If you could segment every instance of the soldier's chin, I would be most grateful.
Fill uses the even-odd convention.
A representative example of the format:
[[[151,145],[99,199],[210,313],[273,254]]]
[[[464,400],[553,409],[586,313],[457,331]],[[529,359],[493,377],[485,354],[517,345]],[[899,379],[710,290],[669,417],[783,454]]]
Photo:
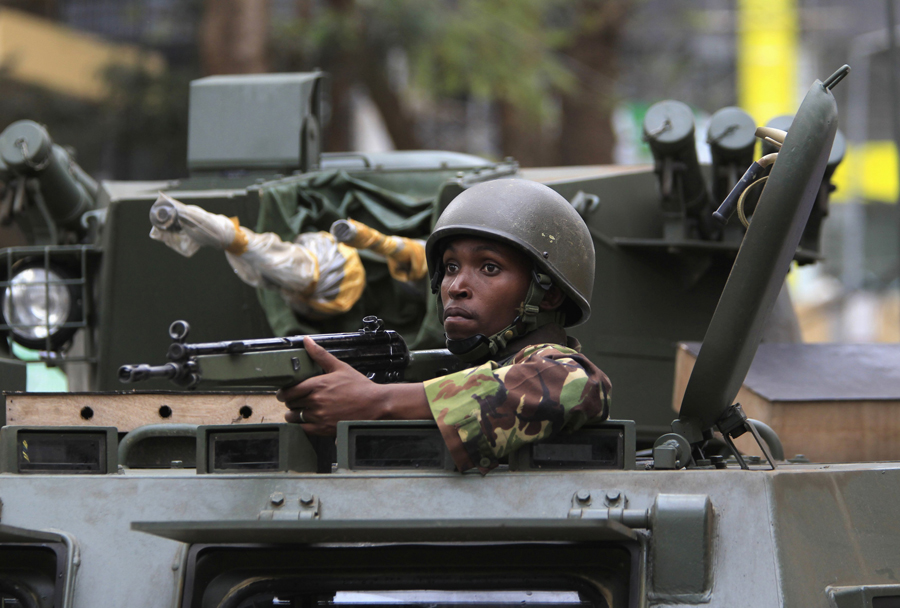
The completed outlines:
[[[481,333],[475,322],[471,319],[460,317],[448,317],[444,322],[444,330],[448,338],[455,340],[461,340],[466,339]]]

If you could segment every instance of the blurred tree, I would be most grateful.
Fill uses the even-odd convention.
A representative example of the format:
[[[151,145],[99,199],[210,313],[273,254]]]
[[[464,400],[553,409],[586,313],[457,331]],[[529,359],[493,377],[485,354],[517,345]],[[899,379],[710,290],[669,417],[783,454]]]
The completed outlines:
[[[354,86],[364,87],[381,112],[396,148],[419,148],[412,101],[428,113],[442,98],[487,100],[496,106],[500,120],[501,149],[525,165],[561,163],[580,164],[610,161],[614,144],[611,123],[616,42],[631,0],[580,0],[576,4],[562,0],[459,0],[424,3],[416,0],[298,0],[299,20],[276,31],[276,45],[293,69],[323,68],[332,75],[333,114],[326,145],[329,150],[350,148],[346,102]],[[410,82],[406,84],[391,68],[398,51],[406,60]]]
[[[630,6],[629,0],[580,0],[572,5],[570,21],[572,28],[572,39],[561,50],[576,77],[577,85],[561,92],[560,161],[562,165],[604,164],[613,162],[615,139],[611,118],[615,103],[614,86],[617,80],[617,50],[620,37]]]
[[[80,161],[89,172],[116,179],[148,179],[184,176],[189,79],[205,74],[322,69],[330,73],[326,150],[351,149],[351,104],[356,91],[365,91],[378,108],[397,149],[419,149],[425,139],[434,146],[433,117],[448,115],[446,108],[461,108],[470,100],[477,100],[497,118],[500,154],[514,156],[524,165],[608,163],[614,145],[610,116],[614,101],[617,41],[632,0],[295,0],[297,20],[272,22],[271,0],[184,0],[191,8],[183,14],[197,29],[196,51],[170,53],[170,70],[159,78],[140,73],[110,72],[115,91],[98,107],[28,90],[14,96],[8,82],[0,99],[0,123],[29,116],[47,124],[56,139],[77,146]],[[58,0],[35,0],[29,8],[47,14],[59,12]],[[443,130],[463,119],[458,113],[438,124]],[[133,0],[128,10],[141,11],[148,0]],[[29,5],[30,0],[0,0],[0,5]]]
[[[199,29],[199,48],[203,72],[208,75],[223,74],[264,73],[269,71],[268,52],[270,14],[269,9],[269,0],[204,0],[203,13]]]
[[[562,0],[463,0],[457,3],[441,3],[433,22],[434,32],[411,49],[416,84],[433,95],[468,96],[494,102],[499,112],[501,148],[504,154],[513,156],[526,166],[558,163],[558,138],[552,125],[558,121],[556,94],[574,87],[573,75],[556,51],[560,43],[568,39],[568,32],[558,27],[549,18],[554,9],[563,4]]]
[[[403,90],[390,80],[388,55],[394,49],[407,47],[412,39],[421,37],[429,27],[420,18],[426,18],[434,5],[410,0],[386,0],[379,2],[360,0],[325,0],[321,2],[298,0],[299,18],[295,22],[284,24],[276,33],[275,42],[280,52],[280,60],[285,69],[303,69],[320,68],[330,74],[330,115],[326,132],[325,149],[332,151],[349,150],[351,146],[351,103],[355,88],[364,87],[378,108],[395,146],[399,149],[416,149],[421,147],[415,131],[415,118]]]

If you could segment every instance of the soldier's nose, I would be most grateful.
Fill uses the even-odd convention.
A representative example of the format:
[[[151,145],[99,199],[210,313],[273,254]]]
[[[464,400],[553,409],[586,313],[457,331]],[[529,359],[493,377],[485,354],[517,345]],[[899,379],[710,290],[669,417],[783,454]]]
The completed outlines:
[[[451,298],[456,299],[464,299],[469,297],[470,295],[469,289],[463,286],[458,286],[452,285],[448,291]]]

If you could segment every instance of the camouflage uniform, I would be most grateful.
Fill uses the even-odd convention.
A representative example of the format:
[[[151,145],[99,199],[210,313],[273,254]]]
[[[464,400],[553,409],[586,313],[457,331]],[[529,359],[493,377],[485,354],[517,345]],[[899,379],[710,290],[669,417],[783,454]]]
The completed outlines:
[[[568,347],[548,343],[527,345],[504,364],[494,361],[425,382],[426,395],[433,414],[458,469],[464,471],[476,466],[483,475],[498,465],[499,459],[530,442],[545,439],[561,431],[572,432],[592,418],[607,419],[609,412],[609,394],[612,386],[606,375],[583,355],[576,340],[570,338]]]

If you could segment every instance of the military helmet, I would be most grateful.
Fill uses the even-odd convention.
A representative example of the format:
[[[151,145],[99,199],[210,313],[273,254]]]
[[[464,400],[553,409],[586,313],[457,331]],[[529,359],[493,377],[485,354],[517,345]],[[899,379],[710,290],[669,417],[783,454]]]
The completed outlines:
[[[503,242],[520,250],[568,296],[563,306],[566,328],[588,320],[594,278],[595,256],[592,238],[585,222],[574,208],[559,194],[543,184],[523,179],[501,179],[481,183],[466,190],[451,201],[438,220],[426,245],[426,253],[430,276],[434,279],[441,267],[442,242],[453,236],[475,236]]]

